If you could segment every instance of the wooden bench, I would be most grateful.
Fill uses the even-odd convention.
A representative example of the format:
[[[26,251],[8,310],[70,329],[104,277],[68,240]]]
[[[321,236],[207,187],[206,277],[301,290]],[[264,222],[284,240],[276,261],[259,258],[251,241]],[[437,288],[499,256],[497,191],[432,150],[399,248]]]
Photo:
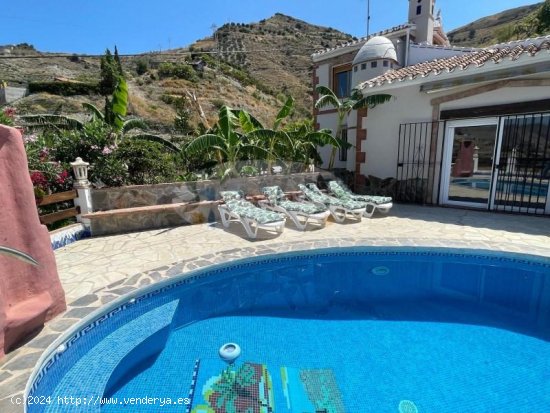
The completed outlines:
[[[211,213],[216,213],[216,207],[221,201],[202,201],[198,202],[191,202],[143,206],[117,209],[105,211],[99,211],[83,215],[82,218],[90,219],[90,228],[92,236],[115,234],[161,228],[201,223],[206,222],[212,219]]]

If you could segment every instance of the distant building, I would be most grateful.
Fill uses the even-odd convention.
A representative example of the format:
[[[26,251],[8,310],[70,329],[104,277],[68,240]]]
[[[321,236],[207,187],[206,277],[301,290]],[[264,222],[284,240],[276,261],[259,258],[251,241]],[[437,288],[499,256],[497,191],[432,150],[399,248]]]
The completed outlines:
[[[354,147],[340,152],[334,166],[353,172],[356,190],[365,190],[380,178],[392,178],[392,194],[402,201],[543,214],[550,214],[550,37],[513,42],[481,49],[451,47],[445,34],[440,17],[434,17],[435,0],[409,0],[409,22],[351,43],[314,53],[313,87],[320,85],[328,86],[342,99],[348,98],[352,88],[359,88],[364,95],[391,94],[391,102],[372,108],[350,112],[345,126],[344,137]],[[317,127],[335,130],[338,116],[333,108],[313,111]],[[331,149],[322,147],[322,154],[326,167]]]

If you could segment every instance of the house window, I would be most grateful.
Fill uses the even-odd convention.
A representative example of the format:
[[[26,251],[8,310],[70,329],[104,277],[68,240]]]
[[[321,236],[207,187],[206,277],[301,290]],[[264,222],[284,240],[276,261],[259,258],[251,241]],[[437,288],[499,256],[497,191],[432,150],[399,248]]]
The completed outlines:
[[[353,68],[354,72],[357,72],[358,68],[358,66],[354,66],[354,70]]]
[[[376,68],[377,66],[377,61],[373,61],[372,63],[371,61],[371,68]]]
[[[420,15],[422,10],[422,6],[420,5],[418,6],[417,6],[416,10],[416,14],[419,15]]]
[[[361,64],[361,70],[365,70],[367,66],[366,63],[362,63],[364,64]]]
[[[351,90],[351,65],[345,65],[333,69],[333,89],[337,97],[340,98],[349,97]]]
[[[383,63],[383,67],[388,67],[389,66],[389,62],[386,60],[384,60]]]
[[[344,162],[347,161],[347,152],[348,150],[345,144],[343,144],[339,151],[339,160]],[[341,132],[341,139],[344,143],[348,143],[348,133],[347,126],[343,126]]]

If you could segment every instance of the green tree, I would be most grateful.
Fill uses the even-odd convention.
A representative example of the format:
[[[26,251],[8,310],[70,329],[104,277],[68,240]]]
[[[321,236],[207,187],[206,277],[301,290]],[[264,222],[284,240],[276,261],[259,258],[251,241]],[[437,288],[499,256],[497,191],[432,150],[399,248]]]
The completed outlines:
[[[100,62],[100,71],[101,69],[100,77],[101,79],[99,83],[100,94],[104,96],[109,96],[113,94],[118,83],[120,77],[124,77],[117,51],[116,58],[115,59],[108,48],[106,51]]]
[[[550,0],[545,0],[544,4],[541,7],[537,14],[538,25],[537,28],[538,33],[543,34],[549,30],[550,30]]]
[[[329,106],[334,107],[337,111],[338,118],[335,135],[340,142],[340,146],[334,146],[331,153],[328,168],[333,169],[337,148],[345,143],[341,140],[342,129],[345,121],[352,110],[357,110],[363,108],[371,108],[389,101],[392,95],[383,94],[364,96],[361,91],[357,89],[353,89],[349,98],[339,99],[336,95],[330,88],[323,86],[317,86],[316,91],[319,95],[318,99],[315,103],[315,108],[319,109]]]
[[[513,25],[509,24],[500,28],[495,31],[495,37],[497,41],[497,42],[501,43],[506,42],[513,38],[513,37],[515,33],[515,28]]]
[[[125,77],[122,65],[118,51],[117,47],[115,44],[114,55],[114,61],[116,65],[118,74],[120,76]]]

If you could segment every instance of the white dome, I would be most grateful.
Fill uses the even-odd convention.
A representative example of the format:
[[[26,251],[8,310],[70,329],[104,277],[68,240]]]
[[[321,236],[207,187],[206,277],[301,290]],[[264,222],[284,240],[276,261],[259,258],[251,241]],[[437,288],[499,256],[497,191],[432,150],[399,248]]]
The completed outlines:
[[[381,36],[375,36],[366,42],[359,51],[353,61],[353,65],[355,65],[373,60],[384,59],[393,60],[397,62],[397,56],[394,44],[388,38]]]

